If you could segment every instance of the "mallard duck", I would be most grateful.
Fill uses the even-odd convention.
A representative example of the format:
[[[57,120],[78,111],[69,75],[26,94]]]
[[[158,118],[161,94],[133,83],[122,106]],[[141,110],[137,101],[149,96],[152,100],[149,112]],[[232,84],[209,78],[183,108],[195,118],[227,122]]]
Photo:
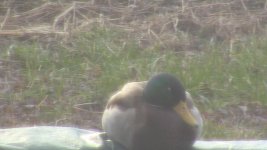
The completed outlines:
[[[128,150],[190,150],[200,131],[200,126],[202,126],[202,120],[198,110],[194,106],[190,95],[184,88],[177,78],[167,73],[161,73],[154,76],[148,81],[127,83],[124,87],[109,98],[102,119],[102,125],[104,130],[110,139],[124,148]]]

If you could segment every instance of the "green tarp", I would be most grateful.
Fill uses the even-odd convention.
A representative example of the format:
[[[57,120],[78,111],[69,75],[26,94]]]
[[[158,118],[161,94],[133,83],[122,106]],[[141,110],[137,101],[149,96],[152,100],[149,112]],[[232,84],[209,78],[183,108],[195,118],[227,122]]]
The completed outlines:
[[[0,129],[0,150],[121,150],[109,140],[105,139],[105,134],[98,131],[88,130],[66,127],[49,127],[45,126],[43,127],[14,128],[10,129]],[[198,150],[267,150],[267,140],[261,140],[257,141],[197,141],[193,146]]]

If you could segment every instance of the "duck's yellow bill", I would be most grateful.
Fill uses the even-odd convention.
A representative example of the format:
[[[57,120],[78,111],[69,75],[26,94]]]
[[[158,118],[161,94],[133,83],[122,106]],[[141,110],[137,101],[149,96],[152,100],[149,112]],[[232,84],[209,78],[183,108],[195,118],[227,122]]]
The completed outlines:
[[[174,109],[179,116],[181,116],[182,119],[188,124],[193,127],[199,126],[198,125],[198,124],[196,120],[193,116],[191,112],[189,110],[186,103],[187,102],[181,101],[174,107]]]

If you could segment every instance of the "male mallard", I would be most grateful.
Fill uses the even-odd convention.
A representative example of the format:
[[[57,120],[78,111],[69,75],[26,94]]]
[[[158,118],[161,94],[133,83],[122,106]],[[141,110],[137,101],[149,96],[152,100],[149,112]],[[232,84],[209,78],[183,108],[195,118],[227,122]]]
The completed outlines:
[[[199,125],[202,125],[202,120],[198,111],[194,113],[192,110],[197,110],[191,101],[185,101],[190,94],[186,92],[182,85],[173,75],[162,73],[154,76],[148,81],[127,83],[123,88],[112,96],[109,100],[103,115],[102,122],[103,129],[107,132],[108,137],[128,150],[187,150],[191,148],[198,134]]]

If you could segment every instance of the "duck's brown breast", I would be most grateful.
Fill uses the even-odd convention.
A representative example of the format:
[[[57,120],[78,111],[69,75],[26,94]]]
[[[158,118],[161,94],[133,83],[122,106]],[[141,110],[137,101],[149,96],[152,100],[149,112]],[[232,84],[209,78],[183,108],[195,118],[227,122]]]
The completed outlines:
[[[141,116],[144,123],[136,129],[136,133],[133,138],[133,150],[189,150],[195,140],[196,136],[195,130],[191,127],[185,124],[183,120],[172,110],[165,110],[151,106],[147,105],[145,110],[141,113],[146,115]]]

